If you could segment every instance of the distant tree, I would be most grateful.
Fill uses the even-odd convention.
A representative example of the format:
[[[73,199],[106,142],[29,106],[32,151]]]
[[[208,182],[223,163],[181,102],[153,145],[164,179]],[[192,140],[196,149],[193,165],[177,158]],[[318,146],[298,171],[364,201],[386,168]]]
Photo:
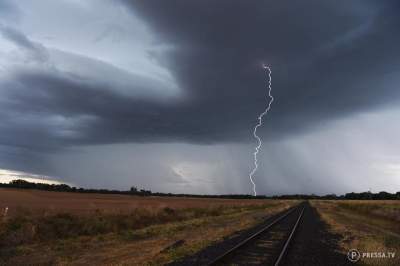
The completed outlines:
[[[11,186],[18,188],[34,188],[35,186],[35,184],[21,179],[17,179],[19,180],[12,180],[10,183]]]
[[[187,194],[179,194],[152,192],[151,190],[139,189],[133,185],[128,191],[124,191],[103,189],[90,189],[71,187],[65,184],[55,184],[33,183],[20,179],[18,180],[14,180],[8,183],[0,183],[0,187],[10,188],[31,189],[35,189],[51,191],[76,192],[77,193],[91,193],[114,194],[134,195],[143,196],[153,196],[176,197],[186,197],[209,198],[243,199],[299,199],[303,200],[314,199],[326,199],[333,200],[337,199],[362,200],[400,200],[400,191],[394,194],[383,191],[375,194],[370,191],[358,193],[353,192],[338,196],[334,194],[329,194],[324,196],[320,196],[313,194],[309,195],[303,194],[281,195],[268,196],[262,195],[254,196],[245,194],[211,195]]]
[[[329,200],[336,199],[337,199],[337,195],[335,194],[329,194],[324,196],[321,198],[327,199],[331,199]]]

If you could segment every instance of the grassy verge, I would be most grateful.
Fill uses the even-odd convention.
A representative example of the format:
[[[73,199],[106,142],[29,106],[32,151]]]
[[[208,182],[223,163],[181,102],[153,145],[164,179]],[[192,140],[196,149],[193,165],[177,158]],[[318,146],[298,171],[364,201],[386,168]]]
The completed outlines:
[[[341,247],[343,253],[347,253],[351,249],[356,249],[361,252],[396,252],[396,257],[393,259],[371,258],[361,258],[361,263],[367,265],[400,265],[400,201],[331,201],[317,200],[310,203],[317,208],[323,219],[329,224],[332,231],[343,236]]]
[[[24,264],[27,260],[35,264],[54,264],[58,265],[73,264],[99,264],[160,265],[193,253],[210,244],[234,233],[254,225],[266,216],[275,213],[291,206],[297,202],[291,201],[267,201],[263,204],[236,207],[196,208],[178,210],[167,208],[154,212],[144,209],[138,209],[128,214],[104,214],[99,211],[89,216],[72,215],[67,213],[48,216],[37,216],[24,211],[0,224],[0,264],[11,265]]]

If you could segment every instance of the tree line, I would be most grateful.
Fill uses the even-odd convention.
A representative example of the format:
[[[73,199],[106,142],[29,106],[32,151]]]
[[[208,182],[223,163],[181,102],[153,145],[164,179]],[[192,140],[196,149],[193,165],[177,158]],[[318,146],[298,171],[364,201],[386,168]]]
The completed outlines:
[[[390,193],[383,191],[378,193],[366,192],[357,193],[353,192],[342,195],[330,194],[321,196],[321,195],[296,194],[288,195],[279,195],[271,196],[261,195],[255,196],[243,194],[212,195],[186,194],[163,193],[159,192],[153,192],[149,190],[139,189],[133,186],[128,190],[124,191],[120,190],[96,189],[80,188],[72,187],[66,184],[50,184],[29,182],[24,180],[18,179],[19,180],[14,180],[8,183],[0,183],[0,187],[7,188],[30,189],[35,189],[49,191],[65,192],[84,193],[116,194],[144,196],[185,197],[208,198],[244,199],[320,199],[338,200],[342,199],[353,200],[400,200],[400,191],[396,193]]]

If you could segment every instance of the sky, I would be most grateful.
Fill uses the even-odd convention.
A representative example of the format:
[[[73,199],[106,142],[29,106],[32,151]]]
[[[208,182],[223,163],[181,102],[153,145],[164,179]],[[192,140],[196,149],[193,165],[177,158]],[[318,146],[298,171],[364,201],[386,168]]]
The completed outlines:
[[[275,99],[258,132],[264,143],[259,154],[259,168],[254,177],[258,194],[309,193],[322,194],[367,191],[400,191],[400,49],[400,5],[398,1],[356,0],[265,1],[225,0],[216,1],[174,0],[84,0],[42,0],[22,1],[0,0],[0,169],[0,182],[6,182],[16,176],[93,188],[128,189],[132,186],[163,192],[207,194],[253,193],[248,175],[252,168],[254,148],[257,144],[252,134],[257,118],[268,102],[267,77],[262,64],[270,65],[272,72],[272,93]]]

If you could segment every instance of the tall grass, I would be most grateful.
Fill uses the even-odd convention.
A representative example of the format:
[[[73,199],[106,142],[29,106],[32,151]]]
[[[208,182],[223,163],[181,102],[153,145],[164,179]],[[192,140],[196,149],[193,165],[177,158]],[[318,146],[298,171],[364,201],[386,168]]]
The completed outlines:
[[[232,213],[239,211],[250,210],[272,207],[275,204],[270,204],[242,206],[223,206],[207,208],[172,209],[167,207],[157,211],[153,211],[149,209],[136,209],[129,213],[117,213],[113,214],[96,211],[91,215],[75,215],[67,213],[62,213],[51,215],[34,215],[28,211],[24,210],[20,210],[16,215],[5,220],[0,223],[0,247],[11,246],[16,246],[21,244],[70,238],[81,236],[90,236],[107,233],[119,233],[128,230],[134,230],[146,227],[152,225],[197,218],[211,216],[217,216]]]

